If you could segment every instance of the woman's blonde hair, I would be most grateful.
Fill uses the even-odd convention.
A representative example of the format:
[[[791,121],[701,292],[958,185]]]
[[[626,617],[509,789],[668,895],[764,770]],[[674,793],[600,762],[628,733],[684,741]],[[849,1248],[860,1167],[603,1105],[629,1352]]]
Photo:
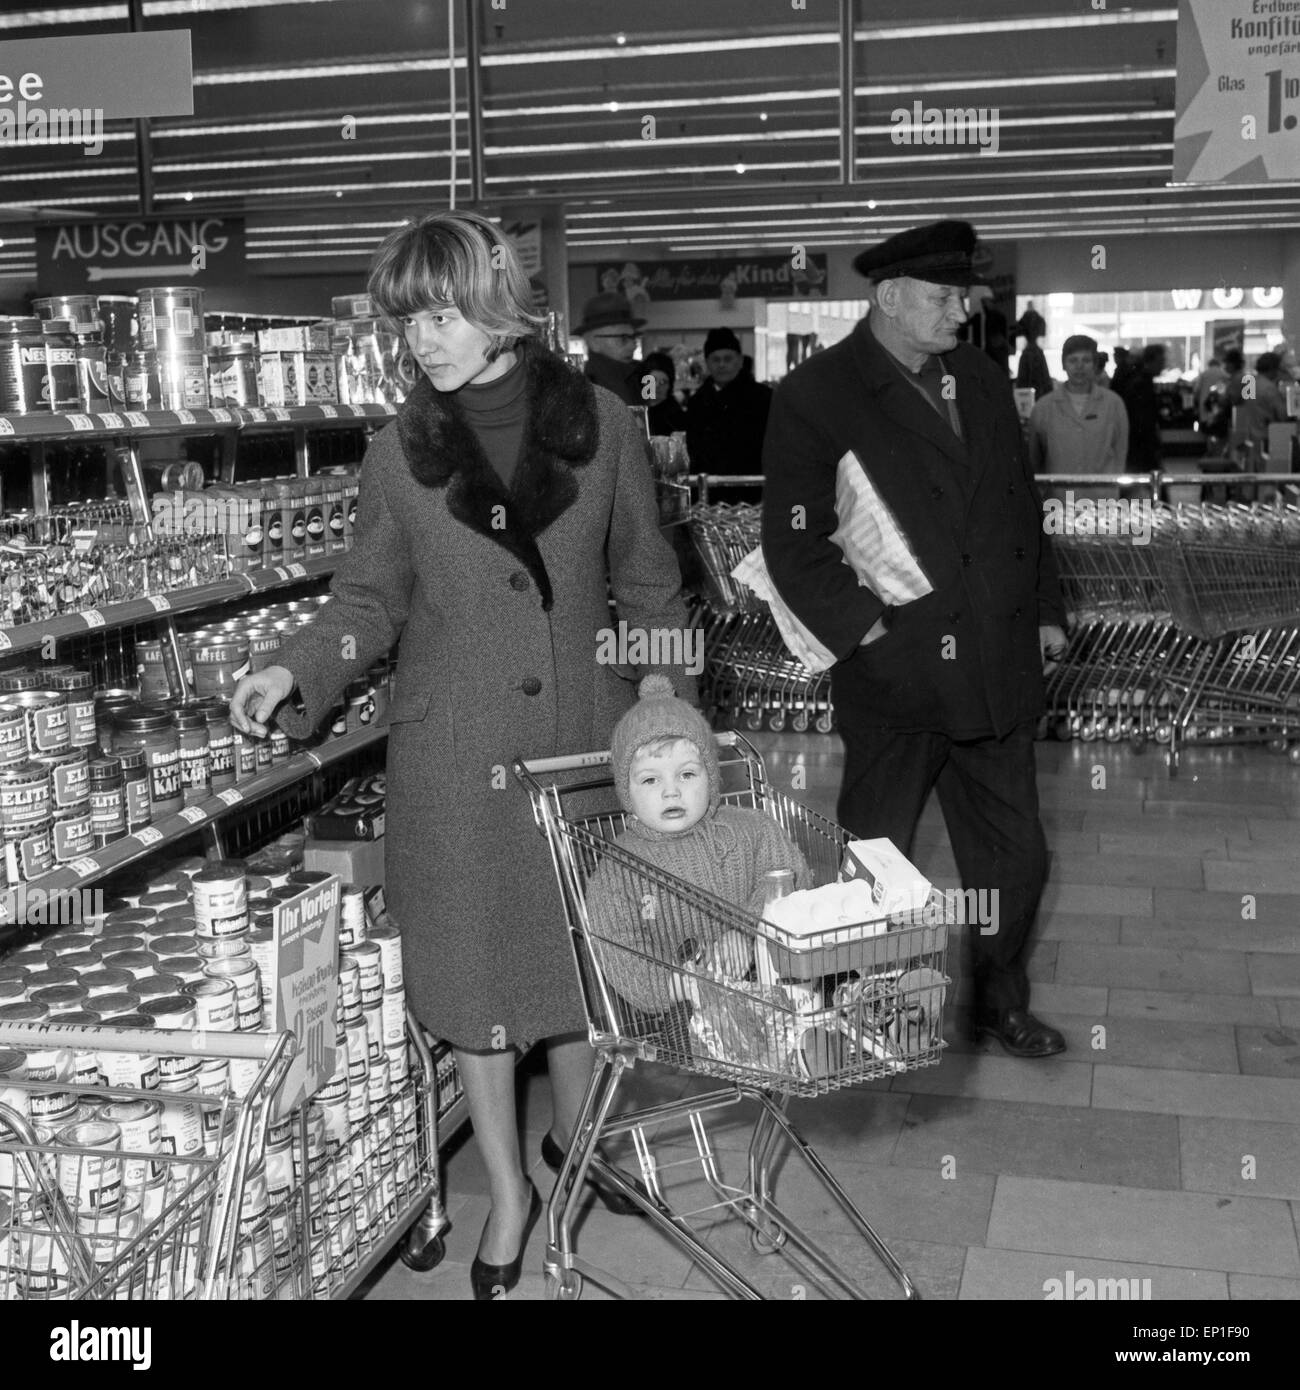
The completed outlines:
[[[525,338],[535,335],[546,319],[532,312],[532,289],[509,239],[487,218],[469,211],[432,212],[391,232],[378,247],[369,272],[368,290],[382,311],[395,321],[430,308],[452,306],[492,341],[485,355],[489,362]]]

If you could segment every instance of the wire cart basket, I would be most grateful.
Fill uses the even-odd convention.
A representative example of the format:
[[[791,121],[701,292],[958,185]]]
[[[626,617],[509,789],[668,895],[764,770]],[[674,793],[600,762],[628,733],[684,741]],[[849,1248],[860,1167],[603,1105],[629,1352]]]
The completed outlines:
[[[1137,750],[1153,739],[1164,746],[1170,773],[1176,773],[1182,744],[1260,742],[1300,763],[1300,511],[1293,505],[1151,504],[1148,541],[1138,544],[1130,534],[1083,534],[1071,529],[1053,540],[1066,603],[1075,623],[1066,655],[1048,681],[1048,700],[1060,737],[1130,742]]]
[[[788,726],[796,733],[812,728],[828,734],[833,726],[829,672],[814,673],[789,653],[766,603],[732,576],[732,571],[761,541],[761,509],[753,504],[699,503],[691,509],[686,525],[693,545],[698,589],[697,621],[703,628],[705,669],[702,680],[704,702],[753,732],[765,726],[778,733]]]
[[[28,1067],[9,1065],[0,1081],[0,1300],[178,1300],[254,1297],[252,1253],[256,1235],[240,1210],[274,1098],[285,1076],[293,1045],[293,1035],[117,1029],[101,1026],[61,1026],[52,1024],[0,1024],[0,1055],[24,1054]],[[180,1073],[208,1069],[208,1088],[180,1091],[88,1084],[92,1058],[107,1054],[170,1062]],[[40,1065],[60,1053],[82,1072],[65,1080],[66,1064]]]
[[[576,1300],[587,1277],[625,1298],[633,1295],[622,1281],[578,1256],[571,1233],[581,1185],[590,1171],[633,1201],[655,1226],[735,1299],[760,1299],[760,1290],[704,1238],[723,1219],[740,1219],[756,1254],[780,1252],[796,1272],[832,1297],[870,1297],[777,1201],[772,1174],[787,1154],[803,1163],[907,1299],[919,1295],[891,1251],[786,1115],[791,1096],[810,1097],[937,1063],[945,1045],[941,1036],[948,926],[936,896],[917,911],[798,936],[655,868],[614,843],[627,821],[611,795],[608,752],[514,763],[550,846],[597,1063],[549,1209],[545,1273],[551,1298]],[[718,734],[724,804],[753,808],[774,818],[802,851],[817,886],[836,880],[849,833],[768,787],[761,758],[742,736]],[[718,1085],[633,1111],[615,1113],[620,1084],[637,1061],[654,1061]],[[742,1174],[725,1176],[705,1120],[743,1105],[756,1111]],[[632,939],[592,918],[590,889],[597,867],[617,898],[642,907]],[[655,1154],[656,1130],[671,1122],[688,1124],[695,1152],[681,1161]],[[599,1146],[607,1139],[629,1137],[640,1165],[639,1182],[608,1161]],[[703,1202],[679,1211],[670,1202],[676,1167],[704,1185]],[[726,941],[734,963],[728,972],[698,962],[692,946],[707,940]]]

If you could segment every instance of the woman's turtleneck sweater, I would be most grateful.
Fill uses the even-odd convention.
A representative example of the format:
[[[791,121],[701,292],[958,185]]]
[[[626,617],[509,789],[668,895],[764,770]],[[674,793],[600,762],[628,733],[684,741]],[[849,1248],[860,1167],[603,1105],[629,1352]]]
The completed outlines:
[[[511,487],[519,457],[527,420],[526,375],[523,351],[517,351],[515,363],[502,377],[485,384],[468,384],[450,394],[459,406],[484,451],[485,455],[507,490]]]

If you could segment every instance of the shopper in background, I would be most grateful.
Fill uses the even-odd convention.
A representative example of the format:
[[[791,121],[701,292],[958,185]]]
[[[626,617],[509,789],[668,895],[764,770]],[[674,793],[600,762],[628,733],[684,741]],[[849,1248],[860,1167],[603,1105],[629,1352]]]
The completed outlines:
[[[1124,405],[1114,393],[1104,389],[1096,381],[1097,342],[1084,334],[1067,338],[1061,356],[1067,380],[1058,384],[1050,395],[1036,402],[1029,423],[1030,457],[1034,473],[1070,473],[1119,474],[1124,471],[1128,445],[1128,422]],[[1069,483],[1051,493],[1061,499],[1067,491],[1077,499],[1117,496],[1116,488]]]
[[[1249,454],[1256,458],[1262,457],[1267,451],[1270,424],[1285,422],[1287,418],[1286,402],[1281,380],[1282,360],[1277,352],[1266,352],[1257,357],[1253,377],[1237,377],[1235,409],[1229,449],[1235,455]]]
[[[1111,382],[1108,367],[1110,360],[1110,354],[1099,350],[1096,356],[1096,368],[1095,379],[1098,386],[1104,389],[1110,390]]]
[[[1117,380],[1114,390],[1122,396],[1129,422],[1127,471],[1144,473],[1159,470],[1162,458],[1162,450],[1156,380],[1166,369],[1166,347],[1162,344],[1148,344],[1143,349],[1135,371],[1128,376],[1122,386]]]
[[[1114,370],[1109,384],[1111,389],[1122,397],[1129,381],[1136,370],[1136,365],[1128,348],[1118,344],[1114,351]]]
[[[755,380],[735,334],[729,328],[715,328],[707,335],[704,350],[707,377],[691,398],[687,410],[687,444],[693,472],[729,476],[761,474],[763,442],[772,398],[771,388]],[[756,490],[728,488],[718,494],[722,501],[760,500]]]
[[[327,717],[347,685],[400,639],[398,690],[390,707],[385,865],[389,907],[404,936],[409,998],[426,1028],[452,1043],[489,1182],[491,1210],[470,1275],[475,1297],[486,1300],[517,1283],[524,1245],[541,1203],[521,1161],[515,1099],[516,1048],[546,1038],[555,1113],[542,1155],[552,1168],[561,1163],[594,1064],[546,843],[508,770],[515,755],[540,757],[608,747],[614,723],[635,700],[635,686],[597,658],[598,633],[610,625],[609,594],[631,629],[685,628],[677,566],[658,529],[653,484],[634,421],[622,403],[537,344],[528,283],[508,240],[485,217],[448,211],[405,224],[383,241],[372,265],[368,290],[386,314],[400,322],[423,377],[363,460],[357,529],[317,619],[282,645],[277,664],[241,680],[230,701],[234,725],[262,737],[272,717],[293,736],[305,738]],[[693,681],[670,668],[679,693],[693,699]],[[628,1210],[627,1200],[609,1192],[605,1205]]]
[[[1228,397],[1230,375],[1218,358],[1212,357],[1194,382],[1193,394],[1198,428],[1206,440],[1206,454],[1215,457],[1225,446],[1230,429],[1231,407]]]
[[[651,352],[639,363],[641,403],[649,407],[649,422],[651,435],[665,436],[685,431],[687,427],[686,411],[676,399],[673,390],[676,379],[676,365],[671,356],[663,352]]]
[[[627,406],[642,406],[639,365],[634,363],[638,332],[646,320],[635,317],[629,302],[620,292],[598,294],[584,305],[582,320],[574,332],[583,338],[588,353],[585,374],[589,380],[613,392]]]
[[[1044,709],[1043,663],[1065,651],[1064,609],[1009,381],[982,352],[958,341],[976,236],[967,222],[946,221],[904,232],[859,255],[853,265],[871,281],[869,314],[848,337],[799,367],[777,386],[766,442],[762,545],[771,578],[794,613],[836,657],[831,690],[846,754],[838,817],[856,837],[888,837],[906,855],[931,789],[937,790],[964,888],[994,890],[999,922],[987,934],[974,925],[965,932],[974,997],[973,1030],[1018,1057],[1041,1058],[1064,1050],[1062,1035],[1031,1014],[1025,959],[1048,864],[1035,780],[1034,725]],[[843,469],[845,486],[875,491],[862,501],[881,575],[875,588],[863,584],[831,536],[841,526],[835,503]]]
[[[1021,389],[1032,388],[1035,392],[1035,397],[1038,401],[1051,393],[1054,388],[1054,382],[1044,353],[1038,342],[1046,334],[1047,326],[1042,316],[1029,305],[1025,312],[1014,326],[1013,333],[1026,339],[1026,345],[1019,357],[1015,385]]]

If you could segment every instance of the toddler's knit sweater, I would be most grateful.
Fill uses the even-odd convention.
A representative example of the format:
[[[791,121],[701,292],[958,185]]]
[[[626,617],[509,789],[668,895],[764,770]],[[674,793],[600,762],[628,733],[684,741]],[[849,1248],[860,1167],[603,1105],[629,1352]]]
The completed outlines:
[[[599,963],[611,988],[634,1006],[660,1013],[677,1002],[669,987],[673,976],[662,966],[676,966],[697,955],[726,930],[717,913],[691,905],[682,894],[662,888],[605,855],[595,869],[587,887],[587,911]],[[756,809],[721,805],[684,833],[652,831],[633,818],[614,842],[617,847],[648,864],[728,902],[757,918],[764,903],[764,874],[773,869],[792,869],[799,889],[813,886],[805,858],[776,820]]]

